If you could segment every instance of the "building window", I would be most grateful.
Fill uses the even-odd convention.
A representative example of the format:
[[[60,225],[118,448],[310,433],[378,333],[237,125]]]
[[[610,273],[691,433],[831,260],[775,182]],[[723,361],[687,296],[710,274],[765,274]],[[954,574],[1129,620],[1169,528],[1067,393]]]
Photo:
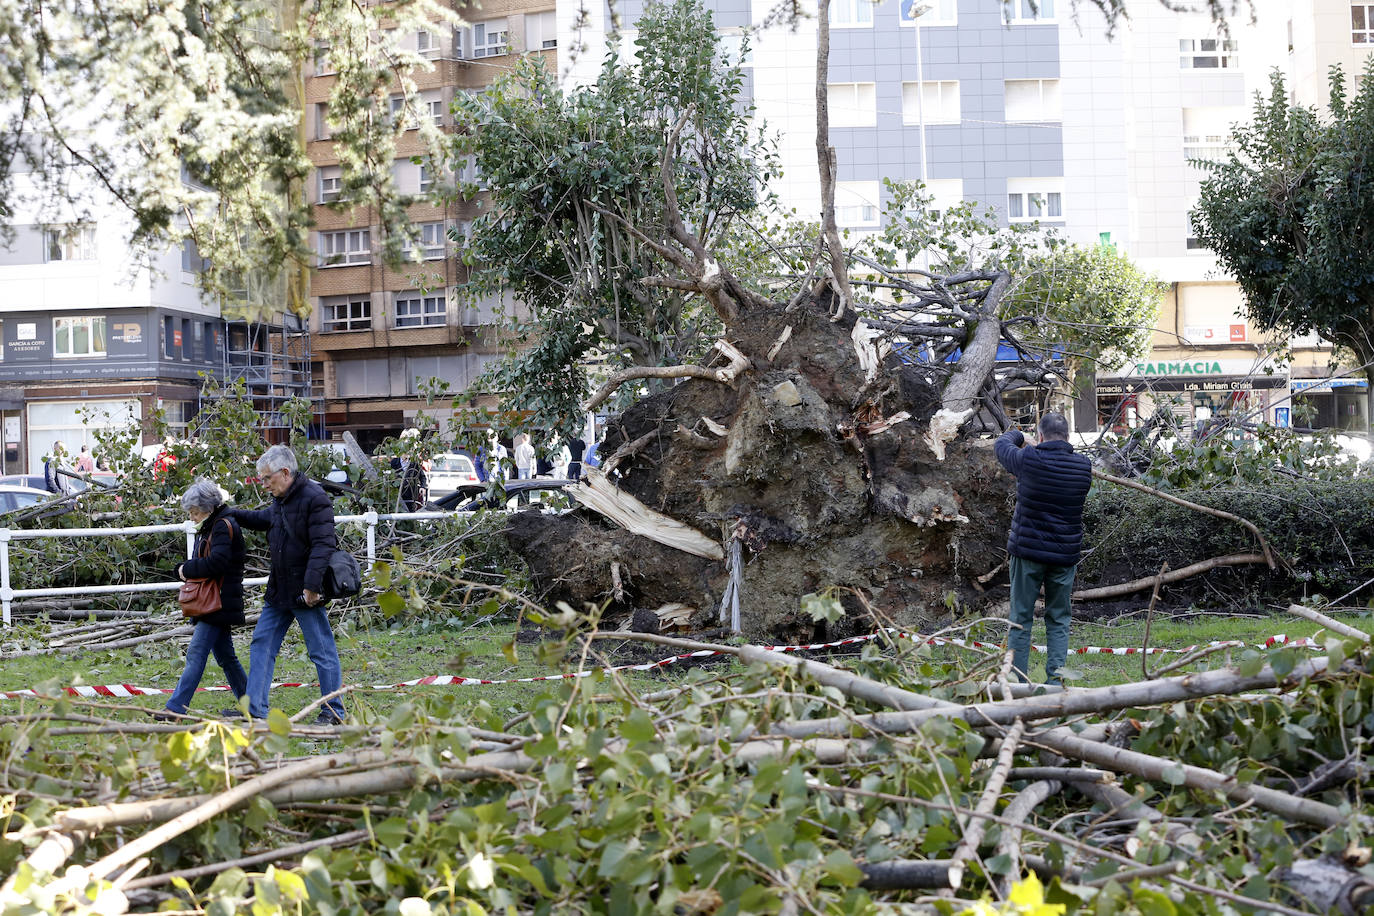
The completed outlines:
[[[835,215],[837,226],[863,228],[877,226],[879,221],[880,207],[880,185],[876,182],[861,182],[837,182],[835,189]]]
[[[1352,44],[1365,45],[1374,44],[1374,4],[1358,3],[1351,3]],[[1290,33],[1289,42],[1289,50],[1292,51],[1291,20],[1289,26]]]
[[[526,14],[525,18],[526,38],[525,51],[531,51],[557,49],[556,14],[553,10],[534,14]]]
[[[1244,111],[1225,108],[1184,108],[1183,113],[1183,152],[1186,160],[1224,161],[1231,150],[1229,139],[1230,124],[1243,119]]]
[[[872,0],[830,0],[829,16],[831,25],[837,27],[871,27],[873,23],[873,10],[874,6]]]
[[[446,322],[446,295],[442,292],[425,294],[413,292],[397,293],[394,301],[395,323],[396,328],[431,326],[443,326]]]
[[[828,103],[830,127],[867,127],[876,125],[876,95],[874,83],[837,83],[828,85]]]
[[[470,154],[458,160],[456,178],[459,183],[473,185],[478,190],[485,189],[485,182],[481,171],[476,162],[475,155]]]
[[[1008,0],[1004,5],[1004,15],[1008,16],[1008,22],[1013,23],[1046,22],[1055,20],[1054,0]]]
[[[945,212],[963,202],[963,179],[930,179],[925,182],[921,195],[931,200],[922,207],[913,207],[903,211],[905,217],[918,221],[925,219],[939,221]]]
[[[183,239],[181,251],[181,268],[183,272],[192,273],[199,273],[206,269],[206,260],[199,255],[195,239]]]
[[[331,47],[329,43],[317,41],[314,46],[313,63],[315,76],[332,74],[337,72],[332,66],[330,59]]]
[[[438,56],[440,52],[439,45],[434,34],[426,30],[419,30],[416,34],[416,48],[419,55],[428,59],[432,59]]]
[[[389,111],[391,124],[396,125],[401,123],[405,107],[405,99],[404,95],[392,95],[389,99]]]
[[[96,255],[94,226],[78,224],[47,227],[44,231],[45,260],[49,262],[78,260],[94,260]]]
[[[372,322],[370,297],[364,296],[340,296],[321,299],[322,317],[322,329],[326,332],[333,332],[367,330],[371,328]]]
[[[430,117],[436,125],[442,126],[444,119],[444,104],[441,96],[424,98],[424,103],[428,112]]]
[[[1008,200],[1007,213],[1010,221],[1027,222],[1040,219],[1059,220],[1063,218],[1062,192],[1063,188],[1063,178],[1040,178],[1036,179],[1008,179]]]
[[[1208,39],[1179,39],[1181,69],[1235,69],[1240,66],[1237,41],[1229,39],[1206,38]]]
[[[328,123],[328,103],[315,103],[311,106],[313,126],[313,139],[318,140],[324,140],[329,139],[331,135]]]
[[[1062,121],[1062,105],[1059,79],[1030,79],[1026,80],[1006,80],[1004,91],[1006,120],[1018,122],[1049,122]]]
[[[418,237],[416,245],[408,249],[408,254],[426,260],[443,258],[445,254],[446,239],[445,222],[425,222],[417,225]]]
[[[903,121],[907,124],[920,124],[923,118],[926,124],[958,124],[961,120],[959,81],[926,81],[922,83],[908,82],[902,83],[903,103]]]
[[[902,0],[900,23],[905,26],[918,25],[922,28],[936,26],[957,26],[957,0]]]
[[[370,263],[370,230],[364,229],[350,230],[320,233],[320,267],[326,267]]]
[[[477,59],[508,54],[508,19],[502,18],[474,24],[467,29],[463,30],[457,40],[461,44],[463,57],[470,59]]]
[[[434,182],[432,169],[430,165],[421,162],[418,167],[418,186],[421,193],[427,193],[433,186]]]
[[[335,201],[340,197],[342,180],[341,166],[327,166],[319,169],[319,202],[324,203]]]
[[[60,317],[53,320],[54,357],[62,358],[103,357],[106,353],[105,317]]]

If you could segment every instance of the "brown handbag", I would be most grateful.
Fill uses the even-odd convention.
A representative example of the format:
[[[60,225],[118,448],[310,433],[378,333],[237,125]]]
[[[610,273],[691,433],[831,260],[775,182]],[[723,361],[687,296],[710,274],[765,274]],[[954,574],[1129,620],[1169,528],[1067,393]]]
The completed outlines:
[[[221,580],[208,578],[189,578],[182,583],[178,591],[178,600],[184,616],[188,618],[200,618],[222,610],[221,589]],[[200,555],[202,558],[208,555],[213,536],[213,528],[202,544]]]

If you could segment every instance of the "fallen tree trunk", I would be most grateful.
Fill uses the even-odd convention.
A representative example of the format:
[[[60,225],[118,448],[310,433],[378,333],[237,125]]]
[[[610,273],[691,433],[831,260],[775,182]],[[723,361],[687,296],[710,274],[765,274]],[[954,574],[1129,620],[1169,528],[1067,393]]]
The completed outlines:
[[[1169,584],[1215,569],[1225,567],[1269,563],[1263,554],[1246,553],[1214,558],[1189,565],[1181,568],[1115,585],[1084,589],[1073,593],[1073,601],[1094,601],[1119,597],[1154,587],[1156,583]]]

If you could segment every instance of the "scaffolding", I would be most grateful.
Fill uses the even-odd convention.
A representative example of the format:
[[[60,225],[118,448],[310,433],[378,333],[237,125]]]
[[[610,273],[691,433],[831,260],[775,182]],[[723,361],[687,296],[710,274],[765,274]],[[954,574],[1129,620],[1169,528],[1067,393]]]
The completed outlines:
[[[309,401],[311,414],[310,438],[325,438],[323,393],[313,383],[309,327],[300,317],[286,313],[277,313],[271,322],[225,320],[223,352],[223,378],[226,383],[242,378],[261,420],[265,437],[270,441],[284,441],[290,433],[290,426],[281,409],[288,400],[299,398]]]

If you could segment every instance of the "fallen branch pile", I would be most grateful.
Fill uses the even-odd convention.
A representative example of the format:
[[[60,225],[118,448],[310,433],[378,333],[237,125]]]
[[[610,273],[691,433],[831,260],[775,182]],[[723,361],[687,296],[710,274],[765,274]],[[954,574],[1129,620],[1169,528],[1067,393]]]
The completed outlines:
[[[1035,873],[1072,912],[1183,911],[1238,912],[1261,900],[1270,913],[1361,911],[1374,894],[1362,838],[1374,824],[1360,789],[1368,775],[1362,721],[1374,698],[1367,636],[1340,630],[1323,657],[1300,659],[1292,649],[1246,654],[1238,667],[1102,688],[1031,692],[1009,686],[1000,653],[957,666],[905,642],[870,647],[846,668],[745,646],[708,646],[735,657],[730,668],[700,669],[672,688],[645,694],[610,675],[565,682],[512,721],[442,694],[401,705],[386,722],[364,722],[337,732],[300,726],[279,713],[252,729],[192,718],[184,725],[129,721],[128,710],[96,702],[36,698],[0,720],[1,910],[59,913],[93,905],[105,913],[156,908],[235,910],[290,904],[301,911],[530,912],[669,911],[709,914],[725,908],[822,913],[926,912],[941,898],[1005,897],[1023,874]],[[613,634],[593,633],[566,646],[586,663]],[[644,636],[687,652],[706,645]],[[342,743],[312,754],[325,737]]]

